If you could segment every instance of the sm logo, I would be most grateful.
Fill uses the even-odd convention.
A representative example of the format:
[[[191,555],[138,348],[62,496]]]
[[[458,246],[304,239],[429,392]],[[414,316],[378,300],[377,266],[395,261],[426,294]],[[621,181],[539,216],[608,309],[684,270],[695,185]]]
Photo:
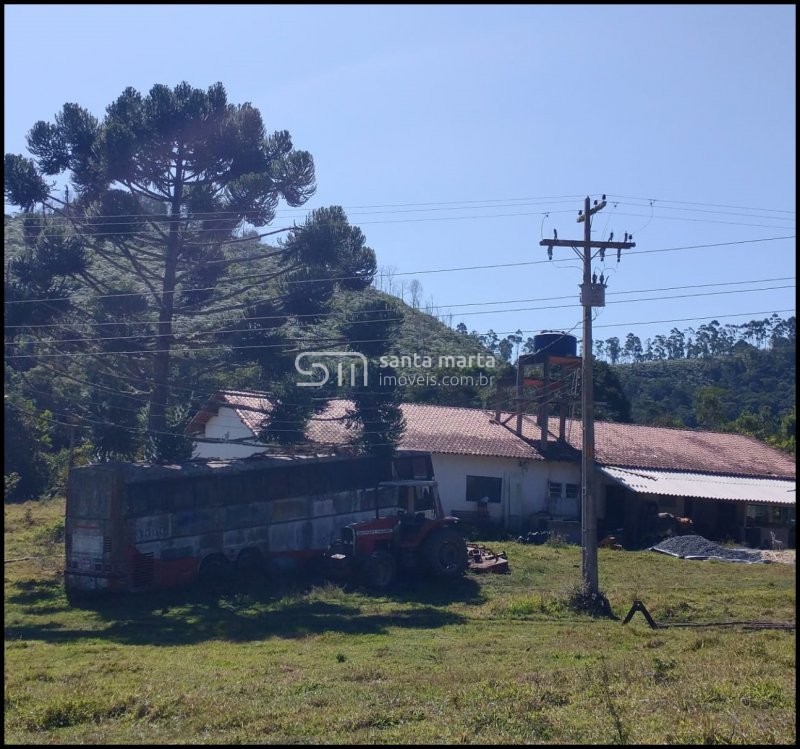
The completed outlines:
[[[340,359],[336,362],[337,384],[341,387],[345,382],[344,368],[349,358],[349,384],[355,388],[359,363],[363,372],[363,385],[368,386],[367,356],[357,352],[343,351],[323,351],[321,352],[302,352],[296,356],[295,367],[298,373],[314,378],[318,372],[322,375],[322,380],[300,381],[296,383],[299,387],[321,387],[329,381],[330,375],[329,365],[319,360],[327,359]]]

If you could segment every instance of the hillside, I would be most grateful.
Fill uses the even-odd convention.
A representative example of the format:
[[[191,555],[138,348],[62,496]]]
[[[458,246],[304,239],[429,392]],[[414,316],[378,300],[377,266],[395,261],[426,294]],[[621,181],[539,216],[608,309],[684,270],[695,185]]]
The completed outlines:
[[[416,353],[419,359],[429,356],[437,365],[440,357],[451,356],[476,357],[480,354],[485,360],[491,353],[471,336],[463,334],[449,327],[434,316],[413,308],[398,298],[374,288],[369,288],[361,292],[340,292],[335,302],[335,307],[344,314],[359,300],[362,304],[377,301],[387,302],[403,318],[396,337],[389,349],[389,354],[398,357],[413,357]],[[410,368],[399,365],[398,371],[406,372]]]
[[[670,423],[691,427],[717,426],[734,421],[746,412],[777,421],[794,408],[796,400],[796,348],[794,341],[765,350],[741,344],[734,355],[709,358],[681,359],[612,365],[631,404],[631,415],[636,424]],[[717,422],[703,424],[698,411],[698,398],[704,391],[707,396],[706,421]]]
[[[454,330],[435,317],[412,307],[397,297],[371,287],[361,291],[339,290],[335,295],[332,314],[314,329],[321,336],[327,335],[336,336],[340,330],[340,323],[358,306],[368,309],[376,303],[384,302],[397,311],[402,320],[395,339],[390,348],[389,353],[396,356],[428,356],[437,362],[441,356],[489,356],[490,352],[473,337]],[[4,215],[4,254],[7,261],[17,257],[24,251],[22,219]],[[237,247],[235,252],[240,254],[265,253],[277,250],[275,246],[255,241]],[[247,263],[247,275],[251,276],[270,271],[269,259],[251,259]],[[231,314],[223,315],[208,315],[202,318],[203,328],[208,329],[231,318]],[[244,299],[256,303],[272,288],[260,286],[245,294]],[[92,297],[84,291],[78,291],[74,297],[84,303]],[[226,293],[234,285],[223,279],[219,289]],[[108,270],[98,264],[91,270],[101,275]],[[399,366],[399,372],[407,369]]]

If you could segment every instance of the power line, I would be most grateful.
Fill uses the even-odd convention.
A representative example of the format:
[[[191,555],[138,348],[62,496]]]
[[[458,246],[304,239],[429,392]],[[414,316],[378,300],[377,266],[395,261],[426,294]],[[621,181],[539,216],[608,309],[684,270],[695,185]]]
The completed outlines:
[[[482,214],[467,216],[426,217],[368,220],[358,220],[358,226],[397,223],[411,223],[433,221],[449,221],[528,216],[545,216],[551,213],[572,213],[571,209],[554,209],[546,210],[505,213]],[[614,215],[643,218],[684,221],[765,228],[790,229],[795,227],[770,224],[695,218],[680,216],[645,216],[641,214],[618,212]],[[142,230],[124,230],[106,232],[78,232],[78,236],[86,236],[90,238],[113,236],[142,236]],[[364,214],[350,213],[355,216],[362,215],[367,216],[411,212],[451,210],[463,210],[459,208],[428,208],[424,209],[374,212]],[[208,220],[204,218],[173,218],[159,215],[157,219],[169,222],[184,222]],[[219,235],[220,229],[212,227],[197,227],[192,230],[193,234],[206,233]],[[473,210],[477,208],[495,209],[505,207],[525,207],[525,204],[516,204],[485,206],[470,206]],[[242,241],[250,241],[256,237],[243,237],[232,239],[220,239],[213,244],[223,244]],[[787,221],[785,217],[753,216],[743,216],[747,218],[754,218],[771,221]],[[293,229],[301,231],[303,226],[295,226],[256,236],[263,236]],[[326,222],[328,226],[351,226],[350,221]],[[667,210],[695,210],[693,209],[679,209],[663,206]],[[57,216],[58,220],[69,221],[68,217]],[[133,223],[129,222],[120,222],[121,227]],[[275,218],[284,218],[281,214]]]
[[[72,352],[48,354],[38,354],[10,355],[5,358],[10,359],[71,358],[128,355],[147,356],[168,351],[174,356],[184,356],[201,352],[243,350],[255,350],[281,348],[288,350],[301,350],[295,347],[299,344],[316,345],[324,342],[345,345],[350,345],[362,343],[374,343],[389,342],[393,339],[375,339],[349,340],[341,335],[336,336],[321,336],[302,339],[291,339],[279,344],[256,344],[241,346],[227,346],[161,349],[122,351],[94,352]],[[687,318],[672,320],[629,323],[621,323],[596,327],[610,327],[624,325],[635,326],[695,320],[715,319],[721,317],[737,317],[760,314],[774,314],[795,311],[793,310],[773,310],[764,312],[757,312],[737,313],[729,315],[715,315],[697,318]],[[536,332],[532,329],[518,332]],[[518,331],[509,331],[510,334]]]
[[[777,281],[791,280],[795,277],[775,277],[771,278],[701,284],[696,284],[648,289],[640,289],[616,292],[607,292],[607,296],[637,293],[648,293],[664,291],[772,282]],[[442,304],[417,308],[413,308],[413,312],[431,314],[432,310],[453,309],[460,307],[483,306],[491,306],[502,304],[563,300],[565,296],[561,295],[557,297],[546,297],[454,304]],[[309,317],[324,318],[340,315],[365,314],[376,312],[384,312],[385,310],[374,309],[368,310],[346,311],[304,315],[280,316],[256,316],[236,318],[236,322],[251,322],[265,320]],[[109,326],[156,325],[158,320],[123,320],[108,322],[89,322],[83,323],[94,328]],[[52,324],[7,325],[3,327],[8,330],[19,329],[29,330],[51,328],[75,327],[76,323],[50,323]],[[177,330],[176,335],[204,334],[212,332],[242,332],[237,329],[213,329],[197,331]],[[127,336],[119,338],[148,337],[146,333],[138,336]]]
[[[160,222],[169,223],[177,222],[184,223],[201,222],[215,219],[232,221],[236,219],[245,222],[239,213],[220,211],[218,212],[204,212],[196,215],[172,217],[167,215],[155,214],[148,218],[146,214],[129,214],[130,220],[115,220],[126,217],[122,215],[109,215],[100,221],[95,221],[96,217],[78,219],[82,222],[91,222],[90,227],[121,226],[139,226],[136,220],[145,218],[152,223]],[[500,203],[493,205],[473,205],[425,208],[404,208],[397,210],[361,211],[350,211],[349,216],[365,215],[369,216],[389,214],[416,213],[439,211],[474,210],[535,206],[536,203]],[[51,213],[43,218],[37,215],[33,216],[29,225],[34,225],[37,219],[42,222],[40,226],[46,226],[48,218],[63,221],[65,225],[74,225],[70,217]],[[219,232],[221,229],[199,227],[192,230],[196,232]],[[283,218],[286,211],[277,210],[274,219]],[[129,233],[126,231],[114,231],[107,234],[109,236]],[[346,223],[326,221],[326,225],[337,225]],[[571,212],[566,209],[562,210],[551,209],[551,212]],[[107,236],[103,234],[92,234],[92,236]],[[289,228],[301,229],[303,225]],[[132,229],[130,233],[140,233]],[[309,209],[296,209],[305,210],[307,216]],[[753,216],[757,218],[764,218],[760,216]]]
[[[53,343],[87,343],[105,341],[130,340],[143,338],[152,339],[171,337],[200,336],[213,334],[258,332],[233,328],[198,331],[179,331],[168,334],[144,334],[87,338],[33,340],[10,342],[5,345],[14,346],[45,345]],[[618,303],[642,303],[704,296],[739,294],[794,288],[794,284],[750,289],[745,289],[664,296],[657,297],[617,300]],[[366,324],[377,324],[403,321],[404,317],[353,320],[346,317],[347,313],[337,312],[320,315],[272,316],[245,318],[251,321],[260,320],[286,320],[307,317],[338,317],[339,322]],[[559,309],[575,307],[573,303],[543,307],[528,307],[493,310],[485,310],[459,313],[460,317],[479,315],[499,314],[513,312]],[[382,310],[372,310],[368,312],[382,312]]]
[[[91,388],[106,391],[139,402],[144,406],[147,402],[144,398],[140,398],[130,393],[114,389],[107,386],[82,380],[64,372],[59,372],[42,361],[40,365],[51,371],[57,376],[72,380]],[[199,393],[193,388],[183,387],[175,385],[171,385],[167,387],[173,394],[182,391],[186,393],[190,393],[192,397],[207,401],[217,389],[206,395]],[[128,376],[116,375],[116,379],[128,385],[137,381],[150,385],[150,381],[145,379],[132,377]],[[681,359],[671,360],[671,363],[678,363],[682,361],[695,362],[702,362],[712,357],[694,357],[689,359]],[[661,322],[667,322],[694,321],[700,319],[712,319],[725,316],[717,315],[713,317],[703,318],[687,318],[683,320],[658,321]],[[765,312],[750,312],[734,316],[765,314],[769,314]],[[643,362],[656,364],[668,362],[665,360],[657,359],[650,362]],[[138,414],[138,410],[130,409],[122,409]],[[621,323],[618,325],[630,325],[630,323]],[[332,400],[336,398],[325,398],[324,400]],[[534,332],[536,331],[517,331],[520,332]],[[26,385],[27,388],[32,389],[30,385]],[[614,327],[612,326],[597,326],[600,327]],[[49,393],[47,397],[53,397]],[[504,365],[508,363],[503,362]]]
[[[702,288],[751,284],[790,280],[794,278],[790,276],[703,284],[687,284],[678,286],[631,290],[615,292],[607,292],[608,296],[616,295]],[[440,304],[417,308],[411,308],[413,312],[419,312],[430,314],[433,309],[453,309],[461,307],[484,306],[492,306],[500,304],[552,301],[562,300],[567,297],[563,294],[555,297],[546,297],[453,304]],[[385,313],[385,309],[340,311],[314,314],[255,316],[237,318],[236,322],[251,322],[255,321],[309,317],[314,318],[324,318],[345,315],[377,313]],[[84,323],[93,327],[116,325],[148,325],[157,324],[157,320],[121,320],[110,322],[90,322]],[[65,328],[65,323],[53,323],[51,324],[16,325],[4,325],[5,329]],[[183,335],[193,331],[182,331]],[[203,333],[212,331],[198,331]],[[216,332],[229,332],[219,330]]]
[[[426,209],[432,206],[442,207],[441,210],[455,209],[463,207],[474,208],[511,207],[522,204],[552,203],[558,205],[582,197],[577,195],[558,196],[514,197],[498,199],[489,198],[457,201],[433,201],[410,203],[391,203],[345,206],[339,206],[346,211],[355,211],[381,209],[404,209],[413,208]],[[669,204],[688,206],[705,206],[704,212],[717,213],[724,213],[724,211],[712,211],[707,208],[718,208],[769,213],[781,213],[793,215],[797,212],[792,210],[700,202],[666,200],[662,198],[654,198],[608,194],[608,202],[621,203],[625,200],[640,201],[648,205],[658,203],[671,210],[702,210],[689,208],[672,208]],[[130,218],[132,219],[151,218],[167,221],[174,220],[168,213],[138,213],[136,214],[95,214],[90,220]],[[226,217],[232,219],[240,217],[239,211],[200,211],[192,220],[202,220],[215,217]],[[315,208],[283,206],[276,211],[276,217],[282,214],[301,215]],[[69,216],[57,216],[61,219],[68,220]],[[29,214],[33,219],[39,214]],[[477,204],[496,204],[482,206]],[[18,216],[26,216],[23,212]],[[391,211],[378,211],[386,213]]]
[[[448,272],[456,272],[536,265],[551,262],[547,260],[537,260],[482,265],[420,270],[403,272],[395,272],[393,276],[425,275]],[[795,235],[773,237],[667,248],[652,250],[644,250],[628,254],[627,257],[635,257],[639,255],[727,246],[793,239]],[[286,281],[293,284],[320,283],[363,279],[361,275]],[[28,300],[13,300],[3,302],[7,304],[26,304],[42,302],[51,303],[57,301],[69,301],[72,297],[61,297],[57,298],[44,298]],[[91,299],[114,298],[149,294],[149,291],[119,294],[103,295],[94,295],[87,297]],[[261,277],[266,277],[274,275],[274,271],[269,273],[255,274],[238,277],[230,277],[223,280],[227,283],[238,280],[250,280]],[[177,289],[169,293],[176,294],[201,291],[214,290],[218,287],[205,287],[194,289]],[[245,304],[249,306],[253,302],[249,302]]]
[[[609,202],[614,202],[614,198],[648,201],[663,203],[674,203],[683,205],[704,206],[727,208],[768,212],[773,212],[795,214],[795,210],[787,210],[767,208],[757,208],[749,206],[740,206],[725,204],[667,200],[659,198],[649,198],[629,196],[614,195],[609,192],[608,197]]]
[[[742,218],[747,218],[762,219],[778,221],[785,221],[792,220],[788,217],[777,217],[773,218],[759,214],[752,214],[750,213],[744,214],[732,211],[720,211],[698,208],[686,208],[663,205],[655,206],[655,200],[653,205],[646,205],[635,203],[628,203],[621,201],[615,201],[608,199],[615,207],[621,205],[629,206],[633,208],[648,207],[658,208],[662,210],[712,214],[713,215],[723,215],[736,216]]]
[[[765,315],[789,313],[795,313],[795,309],[781,309],[779,310],[773,310],[753,312],[735,313],[719,315],[710,315],[702,317],[688,318],[680,318],[668,320],[642,321],[634,323],[621,323],[598,325],[594,327],[602,328],[626,326],[638,326],[660,324],[669,324],[677,322],[691,322],[703,320],[725,319],[753,315]]]

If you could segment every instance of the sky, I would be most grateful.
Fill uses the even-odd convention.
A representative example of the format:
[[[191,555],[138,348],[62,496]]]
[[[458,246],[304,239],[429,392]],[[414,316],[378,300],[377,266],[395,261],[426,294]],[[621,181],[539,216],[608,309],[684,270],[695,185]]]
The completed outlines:
[[[555,248],[550,262],[542,238],[583,240],[583,225],[575,220],[586,199],[607,196],[607,206],[593,217],[592,239],[633,235],[636,248],[594,260],[593,270],[607,278],[606,305],[593,310],[594,340],[635,333],[641,340],[718,321],[723,325],[795,314],[796,12],[795,5],[8,5],[4,5],[5,59],[4,152],[27,154],[25,136],[36,120],[52,121],[65,102],[76,102],[97,116],[130,85],[145,94],[154,84],[208,86],[222,81],[233,104],[251,103],[260,110],[269,131],[288,130],[295,146],[314,156],[318,192],[301,209],[280,205],[274,228],[302,222],[313,208],[340,204],[375,252],[385,288],[391,281],[397,295],[415,278],[422,284],[421,304],[434,306],[452,325],[503,336],[521,329],[524,338],[549,330],[569,331],[581,339],[581,263],[572,248]]]

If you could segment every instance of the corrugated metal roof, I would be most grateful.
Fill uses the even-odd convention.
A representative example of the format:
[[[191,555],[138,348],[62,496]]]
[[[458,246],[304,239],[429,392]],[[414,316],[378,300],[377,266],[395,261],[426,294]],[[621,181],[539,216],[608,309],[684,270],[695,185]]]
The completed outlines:
[[[788,505],[796,505],[796,485],[794,481],[767,479],[746,478],[731,476],[638,469],[630,469],[606,465],[598,470],[632,491],[639,493],[705,498],[753,503],[764,503]]]

